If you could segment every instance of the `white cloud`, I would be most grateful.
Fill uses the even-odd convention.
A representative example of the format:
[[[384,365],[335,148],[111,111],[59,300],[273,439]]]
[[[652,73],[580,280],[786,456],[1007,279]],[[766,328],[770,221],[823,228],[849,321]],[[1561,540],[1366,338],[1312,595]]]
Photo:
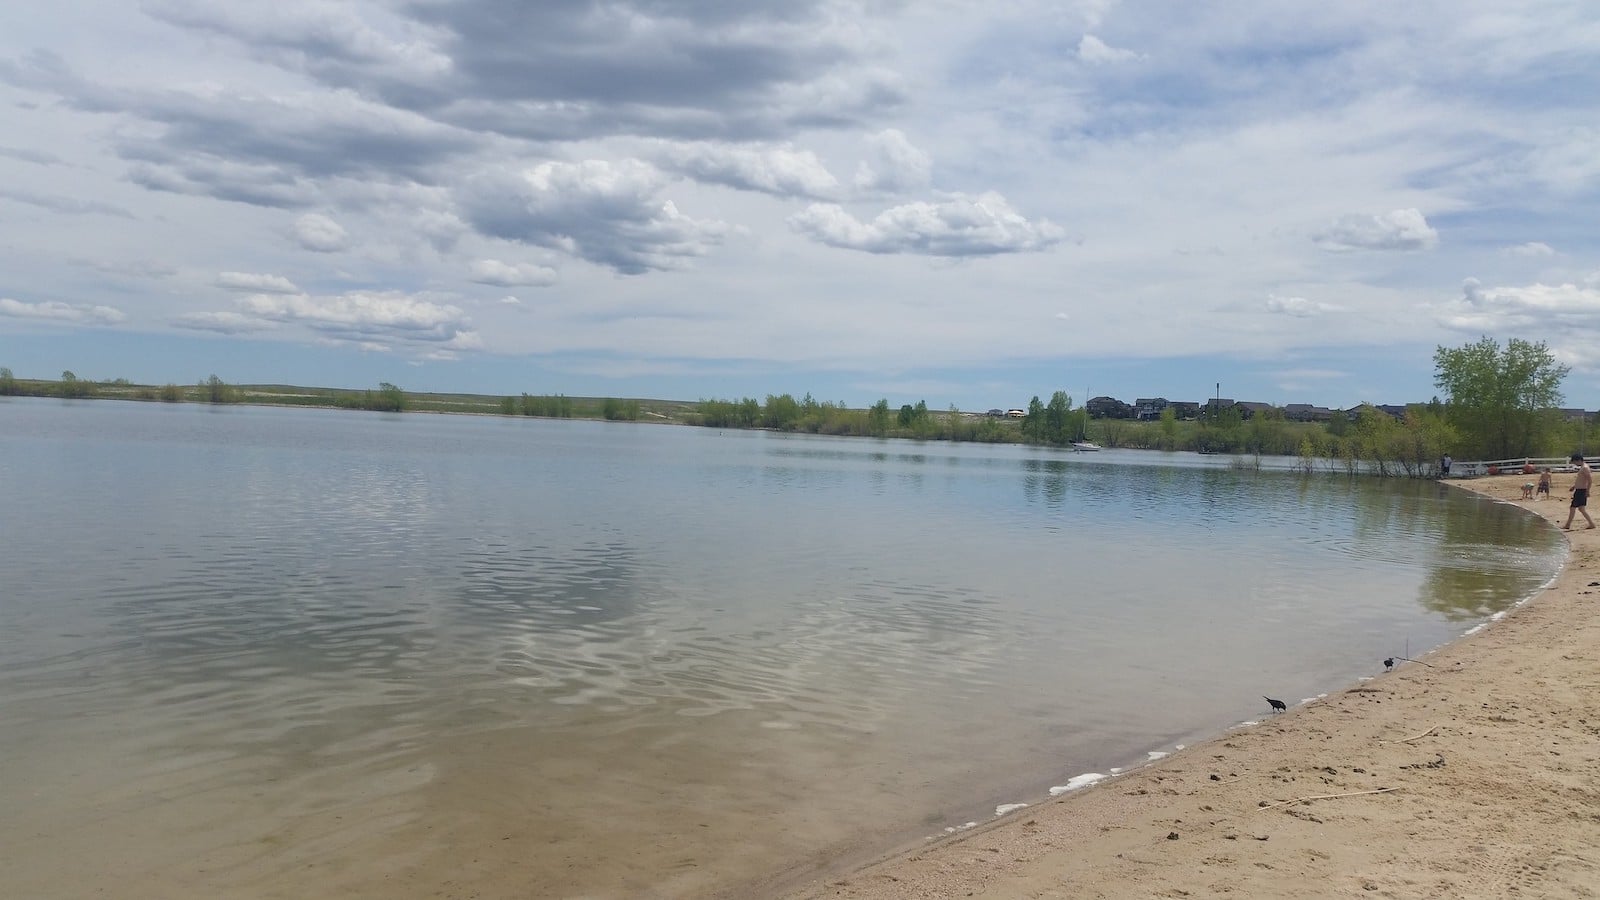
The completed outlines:
[[[1092,65],[1100,65],[1136,59],[1139,55],[1133,51],[1111,47],[1098,37],[1086,34],[1081,38],[1076,52],[1081,60]]]
[[[548,267],[525,263],[511,264],[492,259],[480,259],[471,264],[469,280],[478,283],[503,287],[532,286],[549,286],[557,281],[558,276],[555,270]]]
[[[318,297],[302,294],[286,296],[260,294],[246,298],[240,302],[241,312],[274,322],[302,324],[328,334],[404,336],[408,340],[449,341],[457,338],[464,329],[465,319],[463,312],[455,306],[438,304],[399,292],[357,291],[339,295]]]
[[[956,193],[937,203],[919,202],[891,208],[868,222],[861,221],[836,204],[814,204],[789,219],[792,228],[826,245],[878,254],[904,253],[951,257],[984,256],[1045,250],[1062,241],[1065,232],[1046,220],[1031,222],[1013,209],[1003,196],[991,192],[974,197]]]
[[[661,163],[664,167],[701,181],[783,197],[827,198],[838,193],[838,182],[812,150],[797,150],[790,144],[749,146],[698,142],[670,145],[661,152]]]
[[[1386,214],[1368,216],[1354,215],[1342,217],[1312,238],[1323,249],[1338,252],[1360,250],[1387,251],[1417,251],[1433,249],[1438,243],[1438,232],[1429,225],[1421,212],[1414,208],[1394,210]]]
[[[932,161],[929,155],[912,144],[902,131],[895,129],[889,129],[872,136],[868,141],[868,159],[861,162],[855,177],[856,189],[869,193],[901,193],[924,188],[931,182]]]
[[[331,218],[319,214],[311,213],[302,216],[295,221],[293,231],[295,239],[302,248],[315,252],[326,253],[338,252],[347,249],[349,245],[349,236],[345,229]]]
[[[1547,285],[1540,282],[1525,286],[1506,286],[1486,287],[1476,279],[1468,279],[1463,283],[1462,296],[1458,302],[1446,308],[1442,321],[1449,327],[1469,332],[1498,333],[1509,331],[1560,334],[1572,328],[1585,329],[1587,339],[1600,341],[1600,284],[1572,284]]]
[[[1297,296],[1284,297],[1273,295],[1267,299],[1265,306],[1267,311],[1299,318],[1307,318],[1321,315],[1325,313],[1337,310],[1337,306]]]
[[[1503,252],[1513,256],[1528,257],[1550,257],[1556,255],[1556,251],[1547,244],[1540,242],[1531,242],[1503,248]]]
[[[222,272],[215,281],[218,286],[228,290],[255,293],[280,293],[285,294],[298,293],[299,289],[289,279],[277,275],[234,272]]]
[[[101,325],[115,324],[126,320],[126,315],[118,309],[109,306],[90,304],[70,304],[57,301],[30,303],[8,298],[0,298],[0,315],[18,318],[80,324]]]
[[[230,335],[245,334],[270,330],[275,326],[256,317],[230,311],[206,311],[180,315],[172,321],[178,327],[194,330],[207,331]]]

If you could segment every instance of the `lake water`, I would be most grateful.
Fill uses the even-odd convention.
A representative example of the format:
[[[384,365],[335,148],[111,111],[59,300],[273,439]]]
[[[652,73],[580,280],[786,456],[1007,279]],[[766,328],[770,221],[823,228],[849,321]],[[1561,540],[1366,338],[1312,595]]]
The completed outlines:
[[[1073,776],[1128,766],[1267,712],[1263,693],[1296,702],[1381,671],[1384,656],[1420,654],[1532,593],[1558,570],[1565,546],[1551,527],[1519,510],[1429,484],[1233,469],[1224,457],[1111,451],[1079,455],[1029,448],[826,438],[646,425],[87,401],[5,400],[0,415],[0,894],[17,897],[638,897],[760,893],[762,878],[802,874],[822,860],[862,858],[993,815],[997,803],[1038,802]]]

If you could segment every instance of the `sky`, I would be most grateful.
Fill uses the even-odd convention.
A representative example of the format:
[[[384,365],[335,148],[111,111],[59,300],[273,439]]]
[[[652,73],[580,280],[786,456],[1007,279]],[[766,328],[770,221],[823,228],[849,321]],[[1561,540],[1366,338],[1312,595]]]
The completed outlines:
[[[0,363],[22,378],[127,378],[138,383],[264,383],[695,400],[789,393],[859,407],[881,400],[974,410],[1022,406],[1033,396],[1251,400],[1342,407],[1433,398],[1434,350],[1490,338],[1543,341],[1566,366],[1566,405],[1600,408],[1600,7],[1593,2],[1115,2],[1111,0],[379,0],[219,3],[214,0],[60,0],[0,10]]]

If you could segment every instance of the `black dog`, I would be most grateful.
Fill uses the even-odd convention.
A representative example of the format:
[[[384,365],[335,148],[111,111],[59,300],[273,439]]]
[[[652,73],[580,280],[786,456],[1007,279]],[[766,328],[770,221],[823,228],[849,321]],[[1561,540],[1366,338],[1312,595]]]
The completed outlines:
[[[1274,712],[1282,712],[1286,711],[1287,707],[1286,703],[1283,701],[1264,696],[1264,697],[1270,705]]]

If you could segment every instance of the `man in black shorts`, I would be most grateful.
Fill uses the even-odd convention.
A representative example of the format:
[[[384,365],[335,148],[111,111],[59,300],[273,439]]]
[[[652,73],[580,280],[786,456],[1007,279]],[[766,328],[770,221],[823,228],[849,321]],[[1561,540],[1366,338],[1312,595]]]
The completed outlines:
[[[1572,489],[1572,494],[1568,517],[1563,529],[1570,530],[1575,513],[1581,512],[1589,530],[1596,527],[1586,508],[1587,497],[1592,481],[1592,472],[1582,455],[1574,453],[1569,460],[1578,467]]]

